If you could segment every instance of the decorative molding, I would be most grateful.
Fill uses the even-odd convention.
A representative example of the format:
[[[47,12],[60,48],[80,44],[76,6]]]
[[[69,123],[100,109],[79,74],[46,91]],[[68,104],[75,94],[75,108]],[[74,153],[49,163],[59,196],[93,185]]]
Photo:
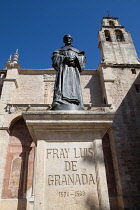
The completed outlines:
[[[44,79],[45,85],[44,89],[45,87],[44,94],[44,101],[45,105],[46,103],[50,103],[51,101],[51,96],[53,95],[54,85],[56,75],[54,74],[44,74]]]
[[[46,75],[44,74],[51,75],[56,75],[56,71],[53,69],[21,69],[19,68],[18,70],[19,74],[26,75]],[[82,71],[81,74],[82,75],[91,75],[96,74],[99,72],[95,69],[86,69]]]
[[[10,132],[8,127],[7,127],[0,127],[0,130],[6,130],[9,134]]]
[[[15,112],[20,110],[23,111],[42,111],[51,110],[51,104],[47,103],[49,104],[7,104],[6,109],[6,113],[7,111],[9,115],[10,114],[15,113]],[[90,111],[103,113],[105,112],[109,112],[113,110],[113,109],[111,105],[112,104],[95,104],[97,105],[93,104],[89,103],[90,104],[84,104],[85,111],[92,110]]]
[[[20,69],[19,74],[26,75],[40,75],[47,74],[51,74],[55,75],[56,73],[57,72],[53,69]]]
[[[113,29],[120,28],[124,28],[124,26],[112,26],[108,25],[110,26],[102,26],[102,28],[115,28]]]
[[[19,64],[17,63],[12,63],[14,62],[10,63],[7,63],[6,66],[7,70],[9,70],[14,68],[18,69],[19,72],[21,69]]]
[[[27,111],[31,109],[32,110],[37,110],[35,109],[42,110],[50,110],[51,108],[51,104],[7,104],[6,109],[6,113],[7,111],[9,115],[10,114],[15,113],[15,112],[20,110],[23,111]]]
[[[107,67],[118,68],[123,68],[121,69],[126,68],[140,68],[140,64],[139,63],[137,64],[126,64],[112,63],[106,63],[102,61],[103,62],[99,63],[99,66],[103,67]]]
[[[101,19],[109,19],[118,20],[118,18],[117,17],[113,17],[107,16],[109,17],[104,17]]]
[[[55,80],[56,75],[54,74],[44,74],[44,82],[54,82]]]
[[[14,79],[7,78],[2,81],[14,82],[17,89],[18,87],[17,81],[18,80]]]

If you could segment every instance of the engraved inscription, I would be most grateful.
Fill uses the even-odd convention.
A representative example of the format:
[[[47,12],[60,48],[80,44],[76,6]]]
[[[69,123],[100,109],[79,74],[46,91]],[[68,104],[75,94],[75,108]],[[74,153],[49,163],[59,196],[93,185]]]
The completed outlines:
[[[94,147],[93,142],[86,142],[80,141],[82,142],[46,142],[45,154],[44,158],[45,162],[45,174],[44,178],[45,184],[45,195],[47,195],[45,201],[45,205],[50,207],[49,209],[69,209],[85,210],[93,208],[94,209],[99,209],[98,196],[95,166],[95,158]],[[91,206],[88,205],[89,201],[93,202]],[[66,139],[68,135],[72,135],[66,133]]]
[[[53,149],[47,149],[47,156],[48,160],[50,158],[69,158],[69,154],[70,150],[69,148],[65,148],[59,149],[55,148]],[[74,158],[80,158],[93,157],[93,149],[91,148],[73,148],[74,152]]]
[[[64,175],[59,176],[61,175],[48,175],[48,185],[58,185],[56,186],[61,185],[61,186],[68,185],[84,185],[89,184],[87,185],[95,184],[95,182],[92,174],[70,174],[72,175],[66,174],[62,174]]]
[[[47,149],[47,157],[48,159],[53,158],[68,158],[69,156],[68,157],[69,149],[67,148],[63,148],[65,149],[58,149],[60,150],[56,149]]]
[[[70,156],[72,153],[72,158],[76,160],[64,160],[63,163],[63,171],[68,173],[60,174],[48,174],[47,178],[47,182],[48,186],[57,186],[76,185],[94,185],[95,183],[95,181],[93,175],[94,174],[78,173],[78,159],[94,158],[93,157],[93,149],[91,148],[58,148],[60,149],[54,148],[48,148],[46,154],[46,158],[51,160],[54,159],[59,159],[57,160],[64,159],[70,159]]]

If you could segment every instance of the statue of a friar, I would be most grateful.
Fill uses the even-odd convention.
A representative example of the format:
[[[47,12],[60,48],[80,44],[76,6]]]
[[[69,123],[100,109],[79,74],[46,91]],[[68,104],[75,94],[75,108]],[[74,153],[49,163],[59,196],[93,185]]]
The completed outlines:
[[[52,110],[84,110],[83,102],[80,83],[80,72],[84,69],[86,61],[84,54],[84,51],[79,50],[75,48],[71,45],[73,38],[69,35],[65,35],[63,39],[65,46],[53,52],[53,56],[52,59],[53,63],[52,65],[56,71],[57,71],[55,84],[54,89],[54,94],[52,106]]]

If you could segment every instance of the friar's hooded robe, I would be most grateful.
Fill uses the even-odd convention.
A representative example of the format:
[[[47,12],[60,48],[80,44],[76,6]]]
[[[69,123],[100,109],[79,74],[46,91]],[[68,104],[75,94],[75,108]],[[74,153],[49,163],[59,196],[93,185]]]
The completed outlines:
[[[70,45],[71,46],[65,46],[53,52],[53,58],[52,56],[53,66],[56,71],[57,71],[55,84],[54,91],[54,96],[52,105],[52,109],[55,110],[65,110],[74,109],[70,107],[74,107],[77,110],[82,110],[84,109],[82,97],[80,82],[80,72],[84,69],[85,65],[85,60],[84,51],[79,50]],[[74,65],[72,65],[66,64],[65,59],[67,57],[76,57],[74,61]]]

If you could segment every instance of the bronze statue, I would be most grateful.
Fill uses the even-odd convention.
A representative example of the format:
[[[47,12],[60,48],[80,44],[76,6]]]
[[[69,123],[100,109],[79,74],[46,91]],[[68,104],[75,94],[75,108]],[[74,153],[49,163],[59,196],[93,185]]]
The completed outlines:
[[[56,71],[57,71],[55,84],[54,89],[54,96],[52,106],[52,110],[84,110],[84,109],[81,90],[80,83],[80,72],[84,69],[86,61],[85,57],[84,56],[84,51],[79,50],[73,47],[71,44],[73,40],[71,36],[69,35],[65,35],[63,39],[65,46],[53,52],[53,58],[52,56],[53,65],[52,65]]]

